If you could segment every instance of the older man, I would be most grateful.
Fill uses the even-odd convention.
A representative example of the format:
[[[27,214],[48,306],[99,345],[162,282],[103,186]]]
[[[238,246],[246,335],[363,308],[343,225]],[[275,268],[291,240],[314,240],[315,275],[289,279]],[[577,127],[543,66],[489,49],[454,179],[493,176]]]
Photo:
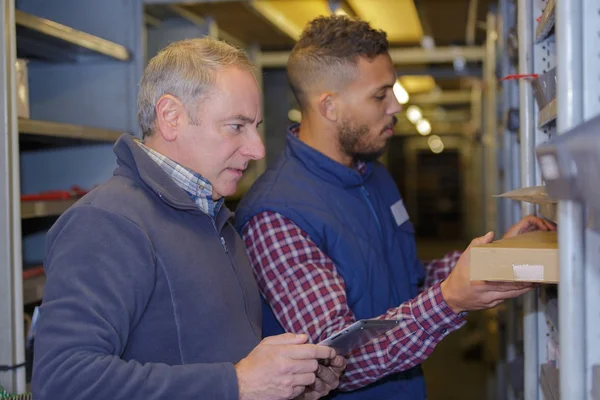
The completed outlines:
[[[367,22],[334,16],[318,18],[309,23],[291,53],[287,68],[289,80],[302,111],[302,123],[288,129],[286,150],[253,186],[236,211],[236,223],[246,242],[259,286],[267,301],[264,327],[267,334],[287,331],[308,333],[315,343],[359,319],[376,318],[401,320],[397,328],[351,353],[347,369],[341,379],[340,389],[351,393],[337,392],[333,398],[422,400],[426,398],[424,379],[419,365],[447,335],[464,325],[463,312],[491,307],[531,290],[530,284],[469,282],[469,255],[456,252],[423,267],[417,258],[413,227],[394,182],[383,166],[375,161],[383,152],[393,133],[394,115],[402,110],[392,91],[396,76],[385,33],[371,28]],[[529,217],[511,229],[509,236],[530,229],[552,229],[540,219]],[[491,240],[490,234],[474,241],[482,244]]]
[[[249,60],[243,52],[221,42],[203,38],[174,43],[149,62],[140,86],[138,115],[145,142],[124,134],[114,147],[119,164],[112,179],[86,196],[59,219],[48,234],[45,265],[47,281],[35,346],[33,392],[35,399],[249,399],[318,398],[334,388],[345,361],[328,347],[306,344],[306,335],[283,334],[261,341],[261,314],[259,294],[243,243],[229,221],[233,214],[223,205],[223,196],[232,195],[249,161],[262,158],[265,151],[256,127],[262,122],[260,93]],[[318,365],[317,359],[329,359],[330,367]]]

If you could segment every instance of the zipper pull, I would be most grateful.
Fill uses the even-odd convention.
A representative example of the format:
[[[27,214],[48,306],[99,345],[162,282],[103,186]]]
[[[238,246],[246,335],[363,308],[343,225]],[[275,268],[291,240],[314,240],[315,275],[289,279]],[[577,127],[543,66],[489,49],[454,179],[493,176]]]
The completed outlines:
[[[220,237],[221,243],[223,247],[226,252],[227,254],[228,252],[228,250],[225,239],[222,237]]]

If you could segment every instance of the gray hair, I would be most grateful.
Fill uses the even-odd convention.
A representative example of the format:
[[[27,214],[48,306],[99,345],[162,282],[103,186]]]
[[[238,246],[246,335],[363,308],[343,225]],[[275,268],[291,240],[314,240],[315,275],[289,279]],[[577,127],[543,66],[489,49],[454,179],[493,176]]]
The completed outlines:
[[[170,94],[180,99],[185,106],[192,122],[197,124],[195,107],[214,84],[216,74],[220,69],[230,66],[235,66],[254,73],[254,68],[246,53],[242,50],[223,42],[206,37],[177,41],[164,48],[154,57],[150,61],[144,72],[140,85],[137,108],[138,121],[144,137],[152,135],[155,129],[156,113],[156,104],[160,97],[166,94]]]

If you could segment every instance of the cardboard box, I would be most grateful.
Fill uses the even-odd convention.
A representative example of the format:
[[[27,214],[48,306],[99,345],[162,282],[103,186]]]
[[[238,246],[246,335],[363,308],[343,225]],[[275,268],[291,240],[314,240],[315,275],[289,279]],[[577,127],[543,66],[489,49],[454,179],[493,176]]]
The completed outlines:
[[[503,281],[513,281],[557,283],[559,278],[557,233],[550,231],[535,231],[511,238],[499,240],[489,244],[472,247],[470,257],[470,274],[471,280]]]
[[[528,187],[514,190],[494,197],[508,198],[509,199],[531,203],[537,205],[538,209],[538,215],[556,223],[557,221],[557,201],[553,199],[548,195],[544,186],[538,186],[534,187]]]
[[[555,223],[558,223],[558,201],[553,199],[547,194],[545,186],[537,186],[535,187],[527,187],[515,190],[498,195],[492,196],[498,198],[505,198],[513,200],[527,202],[536,205],[537,209],[536,215],[540,216]],[[589,228],[600,232],[600,212],[597,213],[590,209],[588,213],[587,228]]]
[[[16,83],[17,97],[17,117],[30,119],[29,98],[28,81],[27,60],[23,59],[18,59],[16,62]]]

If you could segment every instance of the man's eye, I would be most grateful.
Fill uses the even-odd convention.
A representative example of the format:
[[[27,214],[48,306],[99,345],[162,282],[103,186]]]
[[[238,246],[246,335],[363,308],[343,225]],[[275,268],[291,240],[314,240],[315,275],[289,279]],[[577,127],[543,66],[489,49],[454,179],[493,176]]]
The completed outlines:
[[[230,127],[237,132],[241,131],[242,127],[242,125],[240,124],[230,124]]]
[[[384,95],[380,95],[382,96],[375,96],[376,99],[380,101],[383,101],[384,100],[386,96]]]

